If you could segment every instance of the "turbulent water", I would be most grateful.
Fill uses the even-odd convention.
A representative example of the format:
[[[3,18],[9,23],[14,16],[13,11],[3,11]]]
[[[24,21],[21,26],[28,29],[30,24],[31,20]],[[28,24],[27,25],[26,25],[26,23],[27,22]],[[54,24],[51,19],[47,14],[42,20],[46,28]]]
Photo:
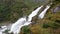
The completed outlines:
[[[5,31],[6,30],[7,30],[6,26],[1,26],[0,30],[0,34],[3,34],[1,33]]]
[[[20,18],[19,20],[16,20],[18,21],[13,24],[12,25],[10,32],[13,32],[14,34],[18,34],[20,27],[23,27],[20,25],[23,25],[26,21],[26,17],[24,17]]]
[[[9,32],[9,33],[13,32],[14,34],[18,34],[23,26],[26,26],[32,23],[32,21],[31,23],[32,17],[36,16],[41,8],[43,7],[43,5],[39,7],[30,14],[26,20],[26,17],[23,17],[18,20],[14,23],[13,23]],[[40,19],[44,18],[44,16],[46,12],[49,8],[51,6],[47,6],[44,11],[41,12],[41,14],[39,14],[39,18],[42,18]],[[0,34],[2,34],[2,32],[0,32]],[[28,19],[28,20],[27,21],[27,19]]]
[[[6,34],[4,33],[7,29],[8,31],[11,27],[11,24],[7,24],[9,25],[0,26],[0,34]]]

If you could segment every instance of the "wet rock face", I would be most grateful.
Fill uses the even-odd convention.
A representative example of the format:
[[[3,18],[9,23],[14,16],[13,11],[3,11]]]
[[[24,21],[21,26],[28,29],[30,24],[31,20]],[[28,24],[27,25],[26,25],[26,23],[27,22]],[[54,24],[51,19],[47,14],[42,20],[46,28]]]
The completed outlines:
[[[55,13],[60,11],[60,6],[55,7],[57,8],[51,9],[52,13]]]

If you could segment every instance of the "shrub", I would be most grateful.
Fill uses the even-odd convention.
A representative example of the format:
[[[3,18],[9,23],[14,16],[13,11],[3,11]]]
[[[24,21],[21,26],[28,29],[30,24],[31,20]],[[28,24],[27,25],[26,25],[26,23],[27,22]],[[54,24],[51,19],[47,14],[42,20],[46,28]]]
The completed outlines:
[[[48,23],[44,23],[43,26],[43,28],[48,28],[49,27]]]
[[[43,28],[47,28],[50,27],[55,29],[59,28],[60,25],[56,24],[58,23],[53,22],[48,22],[50,23],[45,23],[43,24]]]
[[[55,29],[56,29],[60,26],[58,24],[54,23],[50,23],[50,25],[49,26]]]
[[[30,30],[29,30],[28,26],[24,26],[22,29],[23,34],[30,34]]]

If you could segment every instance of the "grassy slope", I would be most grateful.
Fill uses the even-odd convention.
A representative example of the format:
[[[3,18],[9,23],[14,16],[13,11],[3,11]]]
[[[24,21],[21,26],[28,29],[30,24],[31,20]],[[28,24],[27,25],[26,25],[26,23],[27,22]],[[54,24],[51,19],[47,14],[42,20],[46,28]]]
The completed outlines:
[[[58,13],[51,14],[49,11],[48,13],[43,20],[39,20],[36,22],[38,23],[32,26],[31,26],[30,30],[34,33],[32,34],[60,34],[60,33],[59,29],[60,31],[59,27],[58,29],[54,29],[50,27],[48,28],[44,28],[42,27],[44,23],[51,23],[55,22],[55,20],[60,20],[60,15],[59,17],[60,13],[60,12]],[[51,17],[51,19],[48,18]],[[53,24],[50,25],[52,26]],[[54,32],[54,30],[55,30],[55,31]],[[58,32],[57,33],[57,31],[58,31]]]
[[[40,3],[35,3],[27,1],[21,0],[12,0],[14,1],[10,0],[11,1],[7,0],[3,0],[5,1],[1,0],[0,3],[0,23],[7,21],[14,22],[21,17],[29,15],[34,9],[35,8],[41,5]]]
[[[60,15],[60,12],[57,12],[57,13],[51,13],[51,10],[53,8],[56,7],[57,5],[60,5],[60,3],[59,4],[55,4],[54,7],[52,7],[51,9],[48,10],[47,14],[45,15],[44,19],[41,20],[40,19],[36,20],[37,21],[36,24],[33,25],[30,25],[29,27],[27,27],[29,29],[30,32],[27,31],[27,30],[25,30],[26,28],[24,29],[24,28],[22,28],[22,34],[24,34],[25,33],[25,34],[60,34],[60,27],[58,29],[56,29],[52,27],[56,27],[54,26],[54,23],[57,23],[54,21],[59,20],[60,21],[60,16],[59,15]],[[48,28],[43,28],[44,23],[50,23],[50,25],[51,27],[48,27]],[[60,26],[60,23],[58,24]],[[25,31],[27,31],[26,33]],[[52,23],[53,23],[53,24]],[[57,26],[58,27],[58,26]],[[25,30],[25,31],[24,30]]]
[[[47,13],[44,19],[40,20],[40,19],[36,20],[37,21],[36,24],[30,26],[25,28],[25,29],[22,29],[22,30],[25,30],[26,29],[26,33],[25,34],[27,33],[27,34],[32,33],[32,34],[53,34],[53,33],[56,34],[57,33],[57,34],[60,34],[60,31],[59,31],[60,29],[56,29],[55,30],[51,28],[42,28],[43,25],[43,23],[46,23],[46,22],[55,22],[55,20],[60,20],[60,16],[59,15],[60,15],[60,12],[57,13],[53,13],[52,15],[50,10]],[[10,19],[15,20],[18,19],[19,17],[21,17],[22,13],[20,12],[23,8],[20,7],[25,7],[26,4],[27,7],[28,7],[28,9],[25,9],[23,10],[23,13],[26,16],[29,15],[34,10],[34,8],[38,7],[38,6],[42,5],[40,3],[33,3],[33,2],[29,2],[29,1],[24,2],[25,5],[19,3],[18,2],[20,2],[20,0],[17,0],[18,1],[17,3],[15,3],[15,5],[13,5],[13,7],[10,7],[11,9],[10,10],[12,10],[12,14],[10,15],[11,16]],[[24,33],[25,31],[22,31]],[[5,16],[7,16],[4,14]],[[5,11],[2,11],[5,12]],[[5,17],[2,17],[5,18]],[[14,15],[16,15],[14,16]],[[28,28],[26,29],[26,28]],[[27,30],[28,29],[28,31]],[[21,5],[22,5],[22,6]],[[9,7],[8,7],[9,8]],[[8,17],[9,18],[9,17]],[[51,17],[51,18],[50,17]],[[50,18],[50,19],[49,18]],[[58,32],[58,33],[57,32]]]

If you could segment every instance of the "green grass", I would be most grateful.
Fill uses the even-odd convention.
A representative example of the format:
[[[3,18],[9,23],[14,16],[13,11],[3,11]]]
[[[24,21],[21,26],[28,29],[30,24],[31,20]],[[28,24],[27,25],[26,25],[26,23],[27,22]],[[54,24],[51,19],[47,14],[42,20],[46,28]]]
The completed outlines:
[[[7,21],[9,21],[14,22],[21,17],[26,16],[28,16],[34,9],[35,8],[41,5],[40,3],[38,4],[27,1],[19,0],[15,0],[11,1],[11,0],[10,1],[6,0],[8,1],[4,0],[6,1],[0,2],[3,4],[0,4],[0,19],[1,17],[0,22]],[[12,2],[11,4],[9,3]]]

